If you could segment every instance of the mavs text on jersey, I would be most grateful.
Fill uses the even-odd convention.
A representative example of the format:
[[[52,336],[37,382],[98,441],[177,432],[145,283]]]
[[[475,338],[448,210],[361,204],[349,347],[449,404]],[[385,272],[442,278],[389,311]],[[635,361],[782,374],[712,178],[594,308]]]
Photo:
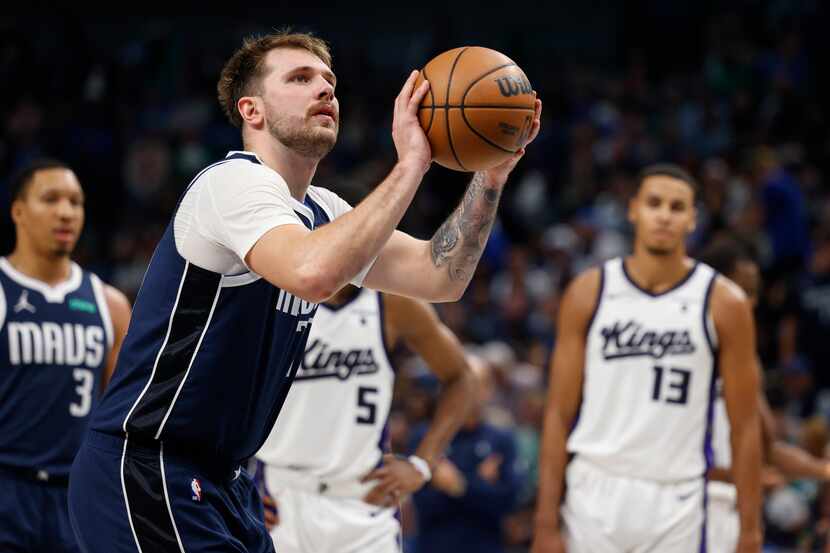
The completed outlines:
[[[0,355],[4,370],[0,371],[0,469],[30,471],[44,481],[59,479],[65,482],[87,425],[91,408],[99,396],[102,375],[113,339],[112,326],[102,284],[98,277],[73,264],[70,277],[65,283],[52,287],[20,273],[4,258],[0,258]]]

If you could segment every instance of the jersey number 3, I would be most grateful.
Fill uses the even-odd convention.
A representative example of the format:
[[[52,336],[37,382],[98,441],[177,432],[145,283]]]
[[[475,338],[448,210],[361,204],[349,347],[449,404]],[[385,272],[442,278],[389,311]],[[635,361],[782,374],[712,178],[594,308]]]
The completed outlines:
[[[79,396],[78,403],[70,403],[69,408],[70,414],[75,417],[85,417],[89,412],[91,407],[91,403],[94,380],[94,376],[92,370],[81,368],[75,368],[73,371],[73,377],[78,384],[74,389]]]
[[[671,368],[667,370],[660,366],[654,366],[654,382],[652,396],[652,400],[672,404],[686,405],[688,401],[688,390],[691,378],[691,371],[686,369],[676,368]]]

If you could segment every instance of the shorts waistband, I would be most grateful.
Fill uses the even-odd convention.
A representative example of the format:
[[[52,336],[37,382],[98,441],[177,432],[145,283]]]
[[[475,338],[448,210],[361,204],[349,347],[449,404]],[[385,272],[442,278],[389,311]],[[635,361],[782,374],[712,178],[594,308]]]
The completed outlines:
[[[194,457],[191,450],[185,446],[181,446],[162,440],[157,440],[144,436],[131,434],[127,437],[128,452],[140,455],[157,457],[163,449],[165,462],[178,461],[196,468],[204,472],[210,477],[220,481],[228,481],[235,480],[240,474],[240,468],[238,463],[214,463],[208,462],[203,458]],[[124,451],[125,436],[108,434],[93,430],[87,432],[86,441],[93,446],[120,453]]]
[[[58,474],[42,469],[0,465],[0,474],[5,474],[13,478],[34,482],[42,485],[58,487],[67,487],[69,480],[69,474]]]
[[[706,483],[704,476],[691,477],[668,480],[646,478],[639,475],[630,475],[610,470],[600,463],[587,459],[581,455],[574,455],[571,459],[566,468],[566,473],[582,474],[599,473],[608,478],[646,482],[661,486],[665,486],[684,485],[690,482],[695,482]]]
[[[363,499],[376,484],[373,480],[362,484],[358,478],[346,479],[331,479],[321,478],[301,470],[265,465],[264,472],[264,482],[267,489],[271,492],[275,492],[281,489],[290,489],[323,496],[348,499]]]

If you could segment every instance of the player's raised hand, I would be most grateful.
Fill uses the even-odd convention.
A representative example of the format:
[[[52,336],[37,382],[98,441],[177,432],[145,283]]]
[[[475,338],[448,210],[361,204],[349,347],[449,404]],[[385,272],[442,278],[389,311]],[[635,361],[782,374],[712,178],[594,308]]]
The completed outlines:
[[[360,482],[377,481],[376,485],[364,498],[365,502],[379,506],[388,507],[395,505],[407,496],[421,488],[425,483],[423,475],[407,460],[387,453],[383,458],[383,464],[362,478]]]
[[[503,163],[493,168],[483,172],[485,176],[485,184],[499,187],[504,186],[510,173],[525,153],[526,147],[538,136],[541,126],[542,101],[537,98],[534,105],[534,114],[523,147],[509,159]]]
[[[414,85],[419,75],[419,71],[413,71],[403,86],[395,101],[393,116],[392,134],[399,161],[399,163],[410,163],[424,173],[429,167],[432,155],[429,143],[418,119],[418,107],[429,89],[429,83],[425,80],[416,90]]]

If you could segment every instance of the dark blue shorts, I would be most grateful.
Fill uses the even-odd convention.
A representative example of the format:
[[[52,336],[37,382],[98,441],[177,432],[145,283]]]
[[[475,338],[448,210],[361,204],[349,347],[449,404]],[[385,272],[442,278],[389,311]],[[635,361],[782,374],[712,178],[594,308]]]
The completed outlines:
[[[24,553],[46,551],[77,553],[79,550],[69,522],[67,506],[67,488],[63,486],[56,486],[25,479],[0,471],[0,551],[11,553]]]
[[[70,475],[69,498],[70,519],[83,553],[169,553],[227,552],[274,553],[272,541],[264,525],[261,500],[252,480],[244,470],[218,472],[206,468],[205,463],[193,462],[181,456],[165,453],[163,442],[156,446],[137,446],[122,438],[90,431],[76,458]]]

